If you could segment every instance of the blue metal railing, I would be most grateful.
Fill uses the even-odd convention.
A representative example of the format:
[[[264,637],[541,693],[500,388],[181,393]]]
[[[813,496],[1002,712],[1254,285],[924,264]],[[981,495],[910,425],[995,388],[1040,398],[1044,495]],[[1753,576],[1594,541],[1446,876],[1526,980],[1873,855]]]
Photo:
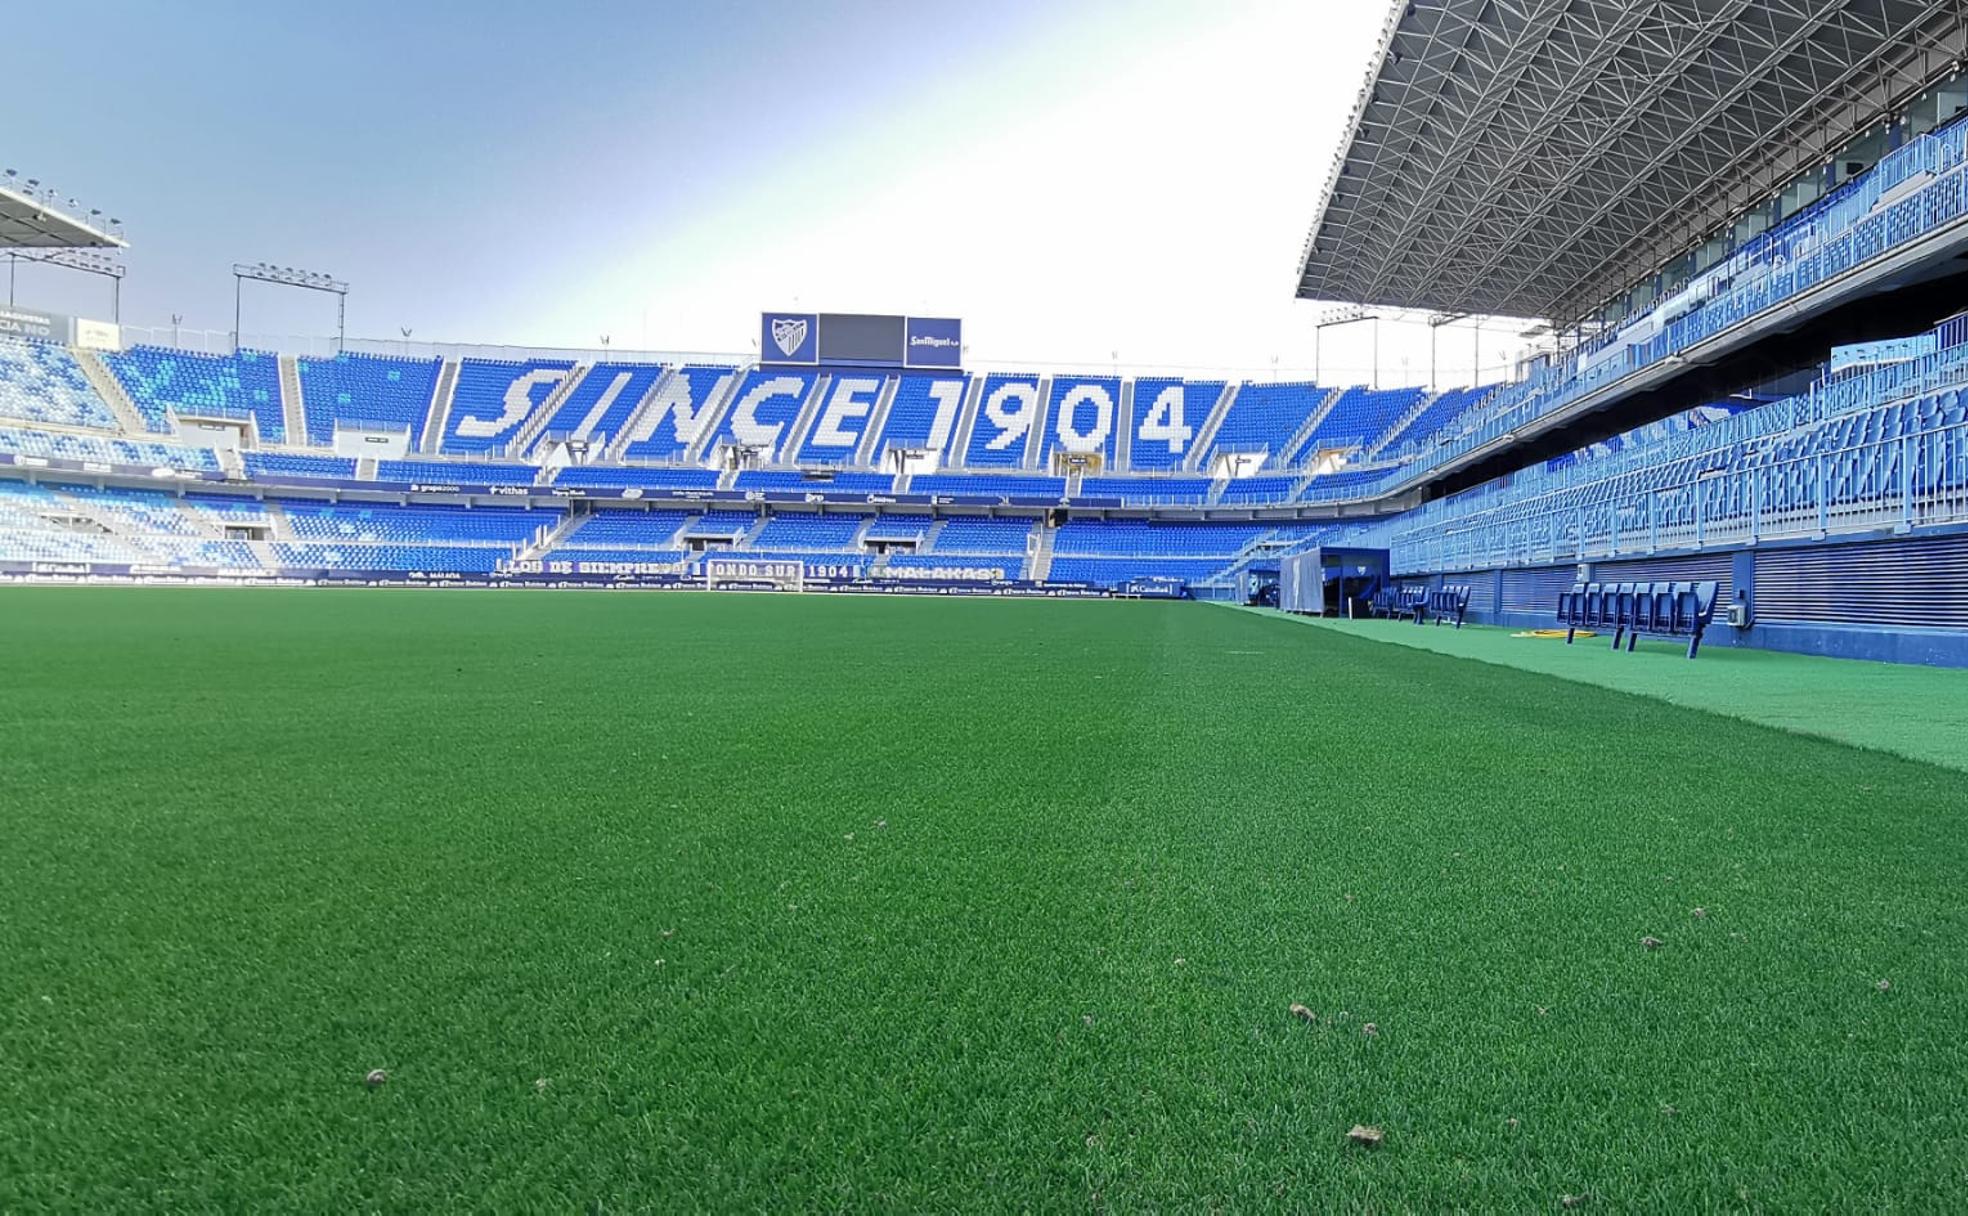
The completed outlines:
[[[1664,469],[1659,484],[1624,489],[1620,476],[1501,505],[1457,520],[1438,519],[1394,534],[1389,545],[1395,570],[1405,573],[1447,572],[1604,559],[1658,551],[1747,545],[1766,540],[1968,522],[1968,423],[1952,422],[1863,441],[1841,448],[1764,459],[1752,454],[1725,468],[1704,469],[1694,460]]]

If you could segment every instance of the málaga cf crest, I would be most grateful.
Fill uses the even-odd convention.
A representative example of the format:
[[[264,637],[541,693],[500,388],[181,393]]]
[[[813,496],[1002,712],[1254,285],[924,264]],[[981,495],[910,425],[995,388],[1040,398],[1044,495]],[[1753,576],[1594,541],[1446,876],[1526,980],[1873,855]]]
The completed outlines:
[[[785,357],[790,358],[798,351],[805,341],[808,330],[808,321],[803,318],[777,318],[771,322],[771,331],[774,342]]]

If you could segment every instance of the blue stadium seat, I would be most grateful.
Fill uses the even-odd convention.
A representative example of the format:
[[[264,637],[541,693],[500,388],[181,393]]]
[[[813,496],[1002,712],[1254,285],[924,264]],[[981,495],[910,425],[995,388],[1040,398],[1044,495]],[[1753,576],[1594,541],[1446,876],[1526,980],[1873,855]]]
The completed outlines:
[[[445,453],[476,454],[505,451],[537,409],[541,408],[571,372],[573,364],[566,360],[501,361],[466,359],[461,362],[447,417],[441,447]]]
[[[1025,466],[1028,447],[1033,442],[1032,433],[1045,404],[1040,397],[1040,376],[1026,374],[993,373],[985,377],[972,418],[970,437],[962,462],[965,468],[1016,468]]]
[[[768,462],[776,459],[780,446],[789,439],[793,426],[816,386],[816,373],[757,368],[748,372],[733,394],[729,408],[725,410],[706,450],[707,454],[724,445],[760,448]]]
[[[1267,464],[1285,468],[1292,453],[1282,451],[1328,394],[1328,390],[1308,383],[1246,383],[1241,385],[1236,396],[1217,431],[1205,461],[1220,453],[1264,453]]]
[[[1134,380],[1128,429],[1130,439],[1127,468],[1135,472],[1167,471],[1181,466],[1194,450],[1194,444],[1227,385],[1221,380],[1190,381],[1169,377],[1141,377]]]
[[[1113,464],[1122,398],[1122,381],[1117,377],[1089,377],[1059,376],[1052,379],[1047,396],[1040,442],[1039,467],[1049,468],[1051,454],[1058,450],[1100,456],[1104,467]]]
[[[874,448],[877,456],[889,449],[932,451],[940,456],[953,438],[970,378],[959,375],[912,374],[901,375],[881,433]]]
[[[217,356],[139,345],[126,352],[107,352],[101,356],[151,431],[168,431],[170,413],[252,419],[262,442],[287,443],[276,354],[244,350],[232,355]],[[99,425],[114,426],[106,411]]]
[[[264,478],[299,478],[353,480],[356,472],[356,461],[351,458],[256,452],[248,452],[243,455],[244,467],[249,477],[256,480]]]
[[[1065,478],[1034,475],[997,475],[945,472],[912,477],[908,487],[911,494],[1012,498],[1059,501],[1064,499],[1066,486]]]
[[[739,373],[733,367],[717,365],[688,365],[679,368],[659,390],[661,396],[639,420],[625,414],[622,418],[623,458],[639,461],[681,461],[717,419],[737,381]],[[598,424],[595,431],[605,434],[605,427]]]
[[[598,443],[610,441],[621,435],[635,409],[665,374],[666,368],[659,364],[620,364],[603,362],[591,366],[542,427],[541,434],[548,437],[576,438]]]
[[[332,444],[336,423],[395,432],[407,430],[412,448],[420,444],[442,361],[415,360],[346,352],[329,359],[299,358],[297,365],[310,443],[324,448]]]
[[[0,417],[35,422],[116,430],[116,420],[66,348],[52,343],[0,336]],[[169,430],[166,425],[149,427],[153,430]]]

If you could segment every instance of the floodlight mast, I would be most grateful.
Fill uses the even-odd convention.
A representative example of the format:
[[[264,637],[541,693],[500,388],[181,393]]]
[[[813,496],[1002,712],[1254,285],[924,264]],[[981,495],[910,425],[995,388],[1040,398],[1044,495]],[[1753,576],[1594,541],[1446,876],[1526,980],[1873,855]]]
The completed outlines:
[[[1315,349],[1314,354],[1314,382],[1321,380],[1322,333],[1326,329],[1367,321],[1373,322],[1373,364],[1371,376],[1371,387],[1378,389],[1379,322],[1381,318],[1378,314],[1362,306],[1354,305],[1326,311],[1314,324]]]
[[[346,299],[350,285],[325,274],[260,262],[252,264],[235,263],[232,269],[235,279],[235,324],[233,332],[233,346],[236,353],[241,345],[241,303],[243,282],[248,280],[333,294],[338,300],[337,353],[345,349],[345,329]]]
[[[107,256],[87,249],[73,248],[42,251],[8,249],[9,275],[8,306],[14,306],[18,263],[24,261],[58,267],[110,279],[112,284],[112,321],[120,324],[120,284],[128,269],[123,264]]]
[[[1439,392],[1437,365],[1437,340],[1440,329],[1444,326],[1453,324],[1466,318],[1469,314],[1454,312],[1437,312],[1428,316],[1427,320],[1430,342],[1430,380],[1429,387],[1431,392]],[[1477,372],[1473,361],[1471,385],[1475,383]]]

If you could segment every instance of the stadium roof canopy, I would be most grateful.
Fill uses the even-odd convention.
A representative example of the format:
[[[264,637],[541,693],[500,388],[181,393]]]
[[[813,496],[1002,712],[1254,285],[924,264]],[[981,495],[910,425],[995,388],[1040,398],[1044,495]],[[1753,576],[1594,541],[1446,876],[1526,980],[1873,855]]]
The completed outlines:
[[[114,224],[92,213],[89,218],[79,218],[56,206],[50,201],[8,186],[0,186],[0,248],[64,249],[125,247],[126,242],[108,229]]]
[[[1968,5],[1961,0],[1397,0],[1302,258],[1297,296],[1380,306],[1572,321],[1631,285],[1872,127],[1887,113],[1956,67],[1968,48]]]

